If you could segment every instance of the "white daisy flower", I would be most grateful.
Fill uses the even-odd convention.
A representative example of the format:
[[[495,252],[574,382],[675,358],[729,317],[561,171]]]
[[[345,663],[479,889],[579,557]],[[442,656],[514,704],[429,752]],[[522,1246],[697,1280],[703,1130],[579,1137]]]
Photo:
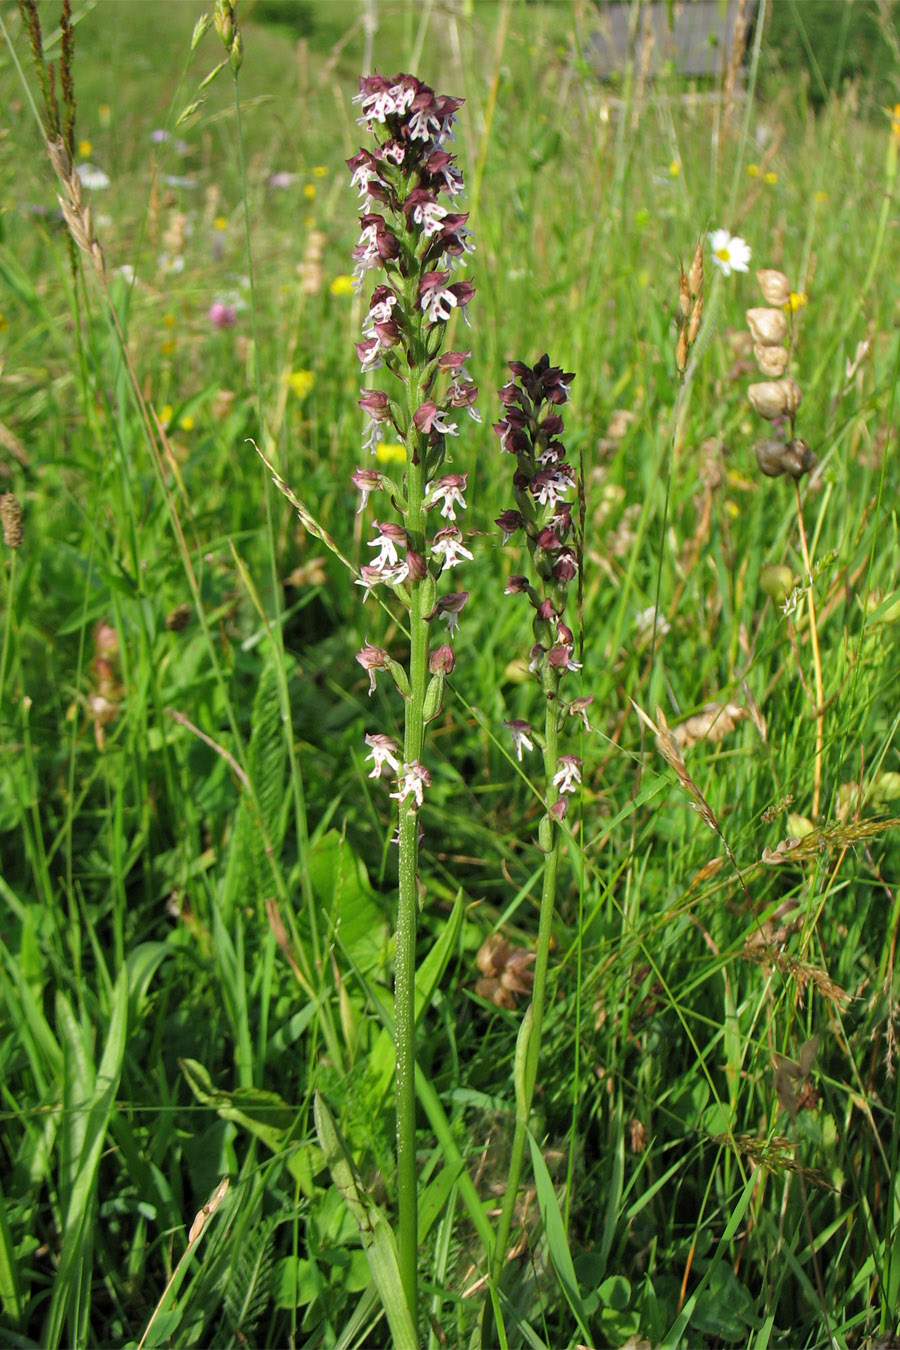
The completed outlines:
[[[714,264],[727,276],[733,271],[747,272],[752,252],[750,247],[743,238],[731,235],[727,229],[722,228],[711,232],[708,236]]]

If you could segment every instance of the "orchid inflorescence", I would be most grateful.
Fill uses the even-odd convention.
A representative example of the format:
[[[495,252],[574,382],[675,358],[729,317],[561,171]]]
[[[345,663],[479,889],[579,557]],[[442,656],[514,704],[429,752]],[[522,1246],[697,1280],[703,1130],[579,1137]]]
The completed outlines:
[[[576,472],[566,458],[566,449],[560,438],[565,426],[559,409],[567,400],[573,375],[551,365],[545,353],[533,368],[518,360],[509,364],[515,378],[498,392],[505,414],[495,426],[502,452],[516,456],[513,484],[515,504],[496,519],[506,541],[523,531],[534,571],[534,581],[519,573],[509,576],[505,593],[527,595],[534,611],[533,626],[534,642],[529,653],[529,668],[549,705],[559,709],[560,719],[574,715],[590,730],[586,714],[593,696],[582,696],[560,704],[559,687],[563,674],[581,669],[574,655],[574,634],[564,619],[569,586],[580,570],[576,527],[569,498],[577,487]],[[559,795],[549,808],[557,821],[566,817],[565,795],[575,792],[581,780],[581,760],[575,755],[559,755],[549,781]],[[544,748],[541,736],[527,722],[517,719],[506,722],[518,758],[537,741]]]
[[[469,595],[462,590],[438,596],[438,578],[472,556],[459,525],[467,482],[466,473],[443,473],[449,437],[458,435],[458,416],[463,410],[480,422],[475,406],[477,389],[464,368],[470,351],[441,351],[446,325],[456,309],[464,313],[475,292],[471,282],[450,278],[473,248],[466,225],[468,215],[451,209],[463,192],[463,180],[454,157],[446,149],[461,100],[438,94],[411,74],[374,75],[359,81],[360,122],[375,135],[375,150],[360,149],[347,163],[362,200],[361,233],[354,254],[357,289],[371,270],[383,274],[372,291],[356,352],[364,375],[384,369],[389,377],[388,389],[362,388],[359,404],[369,418],[362,449],[378,456],[378,446],[394,434],[405,449],[405,475],[401,483],[377,467],[359,467],[352,476],[363,510],[372,494],[383,493],[401,520],[375,520],[369,546],[375,553],[359,570],[365,599],[379,586],[388,586],[410,613],[410,623],[446,622],[448,640],[428,654],[429,685],[422,704],[425,722],[439,714],[444,680],[455,664],[451,640]],[[404,699],[411,695],[406,669],[368,641],[356,657],[369,675],[371,694],[379,670],[389,671]],[[427,775],[417,760],[396,768],[400,790],[394,796],[421,806]],[[380,742],[381,758],[372,758],[376,769],[396,767]]]

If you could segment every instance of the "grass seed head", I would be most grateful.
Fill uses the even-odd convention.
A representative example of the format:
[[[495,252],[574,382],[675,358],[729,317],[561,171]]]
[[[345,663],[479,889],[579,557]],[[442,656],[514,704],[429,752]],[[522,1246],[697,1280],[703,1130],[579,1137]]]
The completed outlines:
[[[3,543],[11,549],[18,549],[24,541],[23,511],[20,503],[14,494],[9,492],[0,495],[0,521],[2,525]]]

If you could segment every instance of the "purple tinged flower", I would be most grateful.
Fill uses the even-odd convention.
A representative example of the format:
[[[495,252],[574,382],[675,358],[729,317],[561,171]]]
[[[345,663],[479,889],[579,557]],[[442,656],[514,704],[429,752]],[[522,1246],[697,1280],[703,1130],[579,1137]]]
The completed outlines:
[[[508,580],[504,592],[506,594],[527,593],[530,589],[528,578],[520,574],[512,574]]]
[[[523,749],[533,750],[534,746],[531,738],[533,734],[530,724],[526,721],[518,719],[504,720],[504,724],[510,732],[513,742],[513,747],[518,761],[522,763]]]
[[[433,610],[425,617],[429,621],[437,616],[447,624],[448,636],[452,637],[459,626],[459,616],[469,597],[468,591],[458,593],[449,593],[439,598]]]
[[[431,484],[426,494],[425,501],[426,508],[430,508],[439,501],[443,502],[440,513],[443,518],[456,522],[455,506],[459,506],[463,511],[468,507],[462,495],[466,488],[467,474],[447,474]]]
[[[361,503],[357,515],[365,509],[370,495],[382,486],[382,476],[377,470],[357,468],[351,477],[351,481],[362,494]]]
[[[236,321],[236,311],[234,307],[219,301],[214,301],[210,307],[207,315],[208,319],[216,328],[225,329],[232,327]]]
[[[439,370],[450,375],[452,380],[457,381],[461,379],[469,380],[469,378],[464,369],[464,363],[471,355],[471,348],[464,351],[451,351],[443,353],[438,359],[437,365]]]
[[[272,173],[267,180],[267,185],[271,188],[278,190],[287,190],[298,180],[299,175],[283,170]]]
[[[391,417],[390,401],[387,395],[381,391],[360,389],[362,397],[358,400],[358,404],[375,422],[382,423],[389,421]]]
[[[552,668],[559,671],[565,670],[574,671],[581,669],[581,664],[573,659],[571,646],[561,642],[552,646],[548,654],[548,659]]]
[[[447,209],[439,204],[432,193],[427,188],[416,187],[409,194],[403,204],[403,210],[409,229],[413,225],[418,226],[426,237],[431,237],[441,233],[444,219],[448,214]]]
[[[403,764],[402,775],[399,776],[397,792],[389,795],[402,804],[408,796],[413,796],[417,809],[423,805],[424,797],[424,789],[431,786],[431,778],[427,769],[418,761]]]
[[[360,577],[356,580],[354,584],[362,586],[366,589],[362,600],[367,600],[373,589],[385,580],[384,575],[380,569],[371,565],[363,564],[360,568]]]
[[[356,343],[356,350],[362,373],[367,374],[383,365],[382,350],[376,337],[371,337]]]
[[[562,823],[566,818],[568,807],[567,801],[565,797],[560,797],[549,809],[549,813],[558,823]]]
[[[380,391],[374,390],[359,390],[363,397],[358,401],[359,405],[368,415],[370,419],[369,428],[363,442],[363,448],[369,450],[372,454],[376,453],[378,442],[380,438],[378,430],[380,424],[391,421],[391,405],[387,395]]]
[[[373,762],[373,768],[368,777],[372,779],[379,778],[382,774],[385,764],[395,773],[399,773],[400,767],[400,752],[399,747],[393,739],[383,734],[367,734],[364,741],[370,748],[371,753],[364,758]]]
[[[432,540],[431,547],[432,556],[440,556],[443,561],[443,567],[449,569],[457,565],[462,557],[471,561],[474,555],[462,545],[463,536],[456,525],[448,525],[437,532]]]
[[[557,761],[558,769],[552,780],[553,786],[557,787],[561,794],[574,793],[581,782],[582,759],[574,755],[560,755]]]
[[[529,489],[540,505],[555,509],[557,504],[574,486],[574,472],[568,464],[552,469],[543,469],[534,475],[529,485]]]
[[[592,729],[587,716],[587,710],[593,702],[594,695],[588,695],[579,697],[573,700],[568,707],[568,715],[572,717],[581,717],[585,728],[589,733]]]
[[[373,693],[376,686],[375,671],[389,669],[388,656],[387,651],[369,643],[368,638],[366,638],[364,647],[356,655],[356,659],[368,673],[370,685],[369,690],[369,696]]]
[[[379,550],[379,554],[373,561],[372,566],[379,569],[392,568],[399,562],[400,550],[406,551],[408,542],[406,532],[400,525],[391,522],[383,523],[373,520],[373,527],[378,533],[378,537],[368,542],[368,546]]]
[[[434,402],[429,400],[419,406],[413,416],[413,422],[417,429],[424,434],[440,433],[446,435],[458,435],[458,427],[456,423],[447,421],[446,414],[437,408]]]
[[[419,305],[430,323],[445,322],[449,319],[452,310],[458,306],[463,310],[465,318],[465,308],[475,293],[475,287],[466,282],[458,282],[448,285],[449,271],[433,271],[424,274],[419,283]]]
[[[172,134],[167,130],[162,128],[158,128],[151,131],[150,136],[151,141],[156,144],[164,143],[170,140]]]
[[[460,382],[452,383],[447,394],[447,400],[448,407],[457,408],[465,408],[472,420],[481,423],[481,415],[474,405],[478,395],[478,387],[471,382]]]
[[[554,580],[560,583],[566,583],[571,581],[577,573],[577,559],[572,549],[564,548],[558,556],[551,569]]]
[[[449,675],[453,671],[455,664],[455,657],[452,647],[447,644],[443,644],[430,653],[429,660],[429,671],[433,674]]]

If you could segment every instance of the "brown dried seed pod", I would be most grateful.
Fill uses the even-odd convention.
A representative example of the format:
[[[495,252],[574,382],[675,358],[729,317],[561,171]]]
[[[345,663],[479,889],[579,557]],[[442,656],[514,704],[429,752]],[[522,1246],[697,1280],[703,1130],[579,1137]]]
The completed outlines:
[[[787,368],[789,357],[787,348],[780,346],[772,346],[754,343],[754,354],[761,373],[770,378],[776,378],[782,376]]]
[[[784,443],[773,439],[765,439],[756,442],[754,449],[759,469],[764,475],[775,478],[781,475],[785,470],[783,459],[785,448]]]
[[[759,307],[746,310],[746,318],[751,332],[756,343],[769,346],[781,344],[787,336],[788,325],[786,316],[782,309]]]
[[[804,439],[796,438],[787,443],[783,459],[785,472],[795,479],[799,479],[805,474],[811,471],[818,463],[817,457]]]
[[[772,269],[762,269],[757,272],[757,277],[764,297],[768,304],[776,306],[786,305],[790,301],[791,287],[787,277],[782,272]]]
[[[755,411],[766,420],[773,420],[780,416],[792,416],[798,408],[802,398],[802,394],[799,386],[791,377],[752,384],[748,389],[748,397]]]

